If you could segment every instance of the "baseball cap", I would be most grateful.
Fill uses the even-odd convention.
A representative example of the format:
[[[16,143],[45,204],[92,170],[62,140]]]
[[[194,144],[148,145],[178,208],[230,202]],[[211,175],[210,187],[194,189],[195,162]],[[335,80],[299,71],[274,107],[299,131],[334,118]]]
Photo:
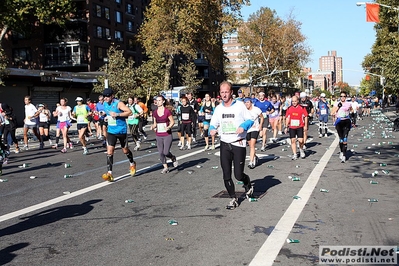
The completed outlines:
[[[248,97],[247,96],[244,100],[244,103],[249,101],[252,102],[252,99]]]
[[[240,88],[238,91],[238,93],[242,93],[243,92]]]
[[[307,97],[306,93],[305,92],[301,92],[300,94],[300,98],[304,98]]]
[[[114,94],[113,90],[110,88],[106,88],[105,90],[104,88],[103,95],[104,97],[108,97]]]
[[[78,97],[74,100],[77,101],[83,101],[83,98],[82,97]]]
[[[325,98],[326,97],[325,93],[321,93],[320,97]]]
[[[44,107],[44,104],[39,104],[38,107]]]

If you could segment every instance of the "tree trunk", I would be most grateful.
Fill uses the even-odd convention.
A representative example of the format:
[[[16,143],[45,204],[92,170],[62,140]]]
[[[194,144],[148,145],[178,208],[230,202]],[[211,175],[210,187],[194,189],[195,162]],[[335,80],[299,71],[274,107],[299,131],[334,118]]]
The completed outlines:
[[[163,91],[167,91],[171,89],[169,89],[170,79],[170,74],[173,63],[174,55],[172,54],[171,53],[168,57],[166,64],[165,70],[164,83],[163,87]]]

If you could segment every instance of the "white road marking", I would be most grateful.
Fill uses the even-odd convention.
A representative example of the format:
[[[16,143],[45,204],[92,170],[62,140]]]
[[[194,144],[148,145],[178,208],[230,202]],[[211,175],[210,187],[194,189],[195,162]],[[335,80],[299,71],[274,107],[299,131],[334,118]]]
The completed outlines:
[[[339,137],[335,133],[335,139],[313,170],[307,179],[305,183],[297,195],[301,197],[301,200],[296,200],[294,199],[271,233],[268,237],[251,262],[248,266],[260,266],[273,265],[274,261],[278,255],[282,247],[285,243],[294,225],[309,199],[320,178],[323,171],[330,159],[339,143]]]
[[[114,182],[103,181],[103,182],[96,184],[86,188],[81,189],[59,197],[37,204],[0,216],[0,222],[1,222],[35,211],[58,203],[78,196],[95,190],[113,184]],[[177,161],[203,152],[205,151],[201,148],[200,150],[190,153],[177,157]],[[161,166],[161,163],[159,163],[137,170],[136,174],[137,173],[145,172],[153,168]],[[115,178],[115,182],[124,179],[129,178],[131,174],[126,174]],[[141,157],[150,156],[148,155],[144,155]],[[82,172],[74,175],[82,174]],[[219,147],[216,144],[215,147]],[[119,162],[114,164],[118,164]],[[128,160],[123,160],[126,161]]]

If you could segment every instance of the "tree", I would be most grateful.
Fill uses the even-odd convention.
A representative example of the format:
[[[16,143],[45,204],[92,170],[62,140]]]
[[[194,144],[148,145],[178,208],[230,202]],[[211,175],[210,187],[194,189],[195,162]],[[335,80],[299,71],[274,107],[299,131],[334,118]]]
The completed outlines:
[[[392,8],[385,7],[381,6],[380,11],[380,23],[376,23],[374,27],[376,31],[376,40],[371,49],[371,53],[365,56],[362,65],[364,69],[378,75],[384,76],[386,80],[385,88],[387,93],[399,93],[399,35],[398,28],[399,22],[398,15],[398,11]],[[399,4],[399,0],[380,0],[376,2],[393,7],[397,7]]]
[[[230,32],[236,26],[240,13],[240,9],[243,4],[249,3],[249,0],[226,0],[222,1],[210,0],[152,0],[149,8],[145,14],[145,19],[139,30],[138,39],[145,49],[147,55],[154,53],[160,53],[164,55],[166,65],[164,75],[164,79],[163,90],[169,89],[170,73],[175,55],[184,54],[188,59],[188,61],[195,59],[198,52],[204,53],[212,66],[215,68],[222,68],[221,63],[223,59],[222,38],[225,33]]]
[[[125,58],[122,50],[118,50],[119,46],[116,46],[112,43],[107,52],[108,61],[109,62],[98,70],[105,72],[105,76],[98,76],[99,84],[95,84],[93,90],[99,93],[103,92],[104,89],[105,79],[108,79],[109,87],[113,89],[116,97],[125,100],[130,96],[134,95],[137,84],[136,82],[137,78],[137,71],[134,67],[134,62],[130,57],[127,61]]]
[[[36,25],[39,23],[49,24],[54,23],[62,25],[67,21],[74,10],[72,3],[72,0],[50,0],[52,1],[44,0],[1,0],[0,3],[0,79],[3,73],[4,75],[7,63],[1,43],[8,30],[12,30],[19,33],[24,34],[29,33],[31,25]]]
[[[244,49],[242,57],[247,59],[250,63],[251,74],[255,82],[265,80],[282,83],[294,84],[300,75],[303,65],[308,62],[311,51],[309,47],[305,44],[306,38],[301,32],[301,23],[295,20],[291,12],[286,21],[277,16],[276,12],[268,8],[262,7],[257,12],[251,14],[247,22],[243,22],[238,31],[239,42]],[[281,70],[289,70],[289,75],[285,72]]]
[[[188,62],[182,66],[183,67],[179,69],[179,73],[182,77],[182,80],[183,78],[182,84],[187,87],[185,92],[190,92],[195,94],[196,90],[203,81],[203,79],[199,79],[197,78],[198,72],[194,63],[192,62]]]

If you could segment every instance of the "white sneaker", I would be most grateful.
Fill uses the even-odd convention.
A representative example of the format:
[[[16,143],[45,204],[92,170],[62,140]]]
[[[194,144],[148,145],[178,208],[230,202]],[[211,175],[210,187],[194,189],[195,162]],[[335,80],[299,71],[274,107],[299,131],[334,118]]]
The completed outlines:
[[[304,150],[300,149],[300,156],[303,160],[306,156]]]
[[[187,150],[190,150],[191,149],[191,145],[187,145]]]
[[[192,144],[198,143],[197,142],[195,138],[192,138]]]
[[[306,150],[307,149],[306,145],[303,145],[303,150]]]
[[[88,153],[88,149],[86,148],[84,148],[83,155],[87,155]]]
[[[228,205],[227,204],[226,209],[232,210],[239,206],[237,198],[232,198]]]
[[[278,131],[278,135],[282,135],[282,131]]]
[[[319,134],[319,138],[322,138],[324,136],[321,134]]]
[[[208,150],[209,146],[207,144],[204,149],[204,151]]]
[[[328,134],[326,133],[325,132],[324,137],[328,137]]]
[[[292,156],[292,160],[297,160],[298,156],[297,158],[297,154],[293,154]]]
[[[179,141],[177,145],[179,147],[183,146],[182,145],[181,141]]]
[[[339,154],[339,158],[342,162],[343,154],[341,151]]]
[[[261,149],[262,152],[266,151],[265,150],[265,146],[262,146]]]

